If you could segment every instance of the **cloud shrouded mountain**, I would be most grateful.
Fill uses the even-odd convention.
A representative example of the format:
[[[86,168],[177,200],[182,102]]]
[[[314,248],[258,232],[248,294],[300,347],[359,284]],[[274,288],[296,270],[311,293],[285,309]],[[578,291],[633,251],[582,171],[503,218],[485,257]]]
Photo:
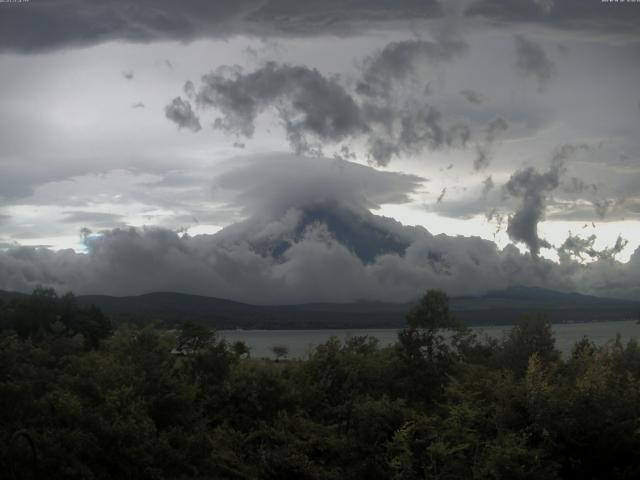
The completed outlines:
[[[514,285],[542,286],[560,290],[634,298],[640,293],[640,253],[636,252],[628,263],[621,264],[606,256],[588,265],[581,264],[564,255],[559,264],[522,253],[511,245],[501,250],[492,242],[475,237],[434,236],[423,227],[407,227],[392,219],[375,215],[369,211],[384,203],[403,203],[418,187],[423,180],[415,176],[385,172],[339,160],[283,157],[238,160],[234,167],[219,177],[214,189],[233,205],[243,208],[246,220],[227,227],[214,235],[182,236],[170,230],[155,228],[117,229],[86,236],[87,254],[26,247],[11,248],[0,253],[0,289],[28,291],[40,283],[63,290],[70,289],[78,293],[133,294],[155,291],[176,291],[214,296],[257,303],[296,303],[318,301],[340,302],[366,299],[401,302],[414,299],[427,288],[441,288],[453,295],[481,293]]]

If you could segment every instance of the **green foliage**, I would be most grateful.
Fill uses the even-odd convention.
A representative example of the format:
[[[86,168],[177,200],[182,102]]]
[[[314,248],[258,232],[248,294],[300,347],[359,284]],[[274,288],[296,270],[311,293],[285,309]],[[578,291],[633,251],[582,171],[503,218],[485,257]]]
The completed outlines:
[[[188,322],[179,331],[121,327],[111,336],[108,320],[96,309],[78,307],[72,295],[58,296],[52,290],[38,289],[31,298],[0,304],[0,470],[2,478],[99,479],[395,479],[640,479],[640,348],[635,340],[623,345],[619,338],[600,348],[587,339],[577,342],[570,356],[563,360],[555,348],[549,325],[539,318],[522,319],[500,343],[476,337],[450,317],[445,294],[428,291],[420,305],[412,311],[396,345],[381,348],[375,338],[355,336],[343,341],[332,338],[303,360],[274,361],[250,358],[246,344],[228,344],[207,328]]]
[[[560,354],[555,347],[555,342],[551,328],[551,325],[542,318],[538,317],[526,317],[518,321],[509,333],[502,345],[502,350],[499,355],[502,365],[520,376],[526,372],[530,358],[533,354],[537,355],[538,359],[544,363],[551,363],[559,360]]]
[[[278,361],[282,358],[286,358],[289,352],[287,347],[283,345],[274,345],[271,350],[276,357],[276,361]]]
[[[111,335],[112,329],[110,320],[95,306],[84,307],[78,306],[72,293],[59,297],[53,289],[38,288],[35,289],[31,296],[23,299],[14,299],[7,303],[0,305],[0,329],[13,331],[22,339],[30,339],[37,342],[43,341],[49,335],[64,336],[68,337],[81,336],[87,349],[97,349],[100,341],[105,339]]]

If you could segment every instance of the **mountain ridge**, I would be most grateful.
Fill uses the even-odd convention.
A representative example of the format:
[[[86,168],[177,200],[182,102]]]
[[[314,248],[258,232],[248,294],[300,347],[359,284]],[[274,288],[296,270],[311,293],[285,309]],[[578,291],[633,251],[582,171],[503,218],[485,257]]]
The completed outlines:
[[[218,329],[239,328],[282,329],[337,328],[379,328],[404,326],[406,314],[414,303],[397,303],[366,301],[343,303],[312,303],[277,305],[257,305],[206,296],[175,292],[152,292],[133,296],[79,295],[76,300],[83,305],[97,305],[118,324],[125,323],[143,324],[152,323],[175,325],[187,320],[209,325]],[[450,308],[453,314],[470,325],[510,324],[526,314],[538,314],[546,316],[553,323],[591,321],[636,319],[640,312],[640,301],[605,298],[572,292],[568,293],[536,287],[513,286],[503,290],[489,292],[481,296],[454,297],[450,298]],[[12,298],[28,296],[24,293],[0,291],[0,298],[6,301]]]

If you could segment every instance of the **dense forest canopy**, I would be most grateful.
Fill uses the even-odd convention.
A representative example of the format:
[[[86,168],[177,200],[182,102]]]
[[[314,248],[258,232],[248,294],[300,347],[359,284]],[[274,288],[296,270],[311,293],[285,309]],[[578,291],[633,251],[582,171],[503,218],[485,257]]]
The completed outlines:
[[[120,327],[114,332],[108,319],[96,308],[77,306],[72,295],[58,296],[52,290],[38,289],[31,297],[4,302],[0,307],[0,465],[2,478],[127,479],[470,479],[639,479],[640,473],[640,349],[636,340],[624,345],[618,338],[599,348],[586,338],[576,343],[570,355],[563,359],[555,347],[550,325],[540,318],[522,318],[501,341],[480,338],[450,315],[446,294],[430,290],[410,313],[396,344],[382,349],[372,337],[354,337],[342,342],[333,338],[301,360],[289,360],[277,345],[278,360],[255,359],[243,343],[229,344],[202,325],[187,323],[177,332],[148,327]]]

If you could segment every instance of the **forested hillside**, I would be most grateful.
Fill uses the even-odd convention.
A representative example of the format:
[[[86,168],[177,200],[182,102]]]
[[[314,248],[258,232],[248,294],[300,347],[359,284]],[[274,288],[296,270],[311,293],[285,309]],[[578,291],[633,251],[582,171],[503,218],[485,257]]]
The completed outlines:
[[[556,351],[549,324],[538,318],[523,318],[501,342],[476,337],[450,315],[446,295],[430,290],[410,313],[395,345],[381,349],[372,338],[356,337],[342,343],[334,339],[319,347],[306,360],[254,360],[244,344],[226,344],[206,327],[187,323],[179,331],[122,327],[113,332],[109,319],[97,308],[79,306],[71,295],[59,298],[50,290],[38,290],[30,297],[5,301],[0,307],[0,477],[11,479],[428,479],[640,479],[640,348],[634,340],[625,345],[615,339],[600,349],[584,338],[565,359]]]
[[[218,330],[233,329],[337,329],[372,328],[403,328],[406,314],[418,302],[396,303],[363,301],[348,303],[316,303],[280,305],[254,305],[211,297],[170,292],[156,292],[142,295],[120,297],[101,295],[82,295],[74,298],[79,306],[98,306],[111,320],[115,326],[126,324],[141,326],[152,324],[166,328],[174,328],[186,321],[202,324]],[[504,290],[489,292],[482,296],[454,297],[449,300],[450,309],[454,316],[469,326],[510,325],[517,319],[527,314],[543,315],[550,323],[561,323],[628,320],[640,318],[640,303],[636,301],[597,297],[536,288],[514,287]],[[23,299],[26,294],[0,291],[0,300]]]

